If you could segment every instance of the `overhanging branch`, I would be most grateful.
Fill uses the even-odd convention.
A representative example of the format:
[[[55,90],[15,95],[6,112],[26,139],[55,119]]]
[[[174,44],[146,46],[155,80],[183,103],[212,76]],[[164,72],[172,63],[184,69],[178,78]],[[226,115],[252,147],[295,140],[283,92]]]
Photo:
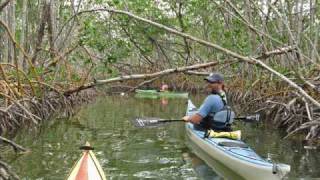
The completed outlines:
[[[88,83],[82,86],[69,90],[63,93],[67,96],[70,95],[73,93],[86,89],[91,88],[97,85],[112,83],[121,81],[132,80],[145,79],[154,78],[160,76],[168,75],[170,74],[184,72],[186,71],[199,69],[217,65],[220,63],[218,62],[210,62],[208,63],[198,64],[190,66],[180,67],[169,69],[153,73],[147,74],[137,74],[122,76],[117,77],[104,80],[96,80],[93,82]]]
[[[265,52],[260,56],[254,58],[259,59],[264,59],[268,58],[272,56],[278,55],[290,52],[296,50],[296,47],[294,46],[288,46],[279,48],[276,49],[271,51]]]

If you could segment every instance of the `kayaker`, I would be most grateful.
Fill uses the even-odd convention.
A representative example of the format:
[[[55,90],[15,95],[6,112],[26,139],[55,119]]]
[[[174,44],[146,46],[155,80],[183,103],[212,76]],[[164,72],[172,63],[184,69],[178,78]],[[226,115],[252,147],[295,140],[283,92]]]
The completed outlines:
[[[169,87],[166,83],[162,82],[162,84],[160,88],[160,90],[161,92],[168,91]]]
[[[211,93],[204,101],[197,113],[191,116],[185,116],[182,118],[184,121],[193,123],[196,129],[200,130],[204,130],[211,129],[221,131],[231,131],[230,123],[226,122],[218,122],[214,120],[214,114],[224,109],[225,105],[227,105],[227,101],[224,86],[224,80],[223,76],[219,73],[212,73],[207,77],[205,79],[207,83],[207,85],[206,83],[208,89]]]

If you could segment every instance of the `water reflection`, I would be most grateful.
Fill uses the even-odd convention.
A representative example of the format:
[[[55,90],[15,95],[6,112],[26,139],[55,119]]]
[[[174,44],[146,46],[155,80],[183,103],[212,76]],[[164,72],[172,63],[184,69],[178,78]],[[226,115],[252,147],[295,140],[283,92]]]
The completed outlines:
[[[181,154],[183,155],[183,159],[187,162],[191,164],[194,171],[197,175],[199,177],[202,179],[208,180],[211,179],[221,179],[219,175],[214,172],[205,162],[194,154],[192,153],[186,153],[188,152]]]
[[[229,180],[233,180],[235,179],[240,180],[244,179],[242,177],[238,175],[228,168],[221,163],[217,161],[210,156],[193,142],[189,140],[187,140],[186,144],[192,152],[186,153],[183,155],[191,159],[191,163],[194,169],[198,176],[202,179],[209,180],[209,179],[220,180],[224,179]]]

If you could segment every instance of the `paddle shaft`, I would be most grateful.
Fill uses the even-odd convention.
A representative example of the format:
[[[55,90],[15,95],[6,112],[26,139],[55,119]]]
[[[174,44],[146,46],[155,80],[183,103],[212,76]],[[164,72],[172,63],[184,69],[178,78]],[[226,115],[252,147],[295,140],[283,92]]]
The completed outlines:
[[[183,121],[185,120],[179,119],[162,119],[160,120],[154,120],[154,122],[176,122]],[[151,121],[152,123],[152,120]]]
[[[186,122],[184,120],[180,119],[161,119],[157,120],[150,120],[151,123],[152,121],[156,123],[159,122],[160,123],[161,122],[165,122],[163,123],[168,122],[177,122],[182,121]],[[250,118],[246,117],[236,117],[233,119],[238,120],[246,120],[249,121],[247,120],[255,121]]]
[[[233,119],[238,120],[247,120],[247,117],[236,117]]]
[[[178,122],[187,122],[182,119],[162,119],[154,118],[150,119],[138,118],[136,119],[135,120],[135,124],[137,127],[141,127],[150,126],[163,123]],[[245,117],[237,117],[233,119],[236,119],[241,120],[245,122],[257,122],[259,117],[260,116],[247,116]]]

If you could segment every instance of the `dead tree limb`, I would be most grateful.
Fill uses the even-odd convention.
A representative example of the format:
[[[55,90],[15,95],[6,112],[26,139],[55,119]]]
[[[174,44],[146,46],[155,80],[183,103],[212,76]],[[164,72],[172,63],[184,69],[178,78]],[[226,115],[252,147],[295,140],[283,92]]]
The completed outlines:
[[[272,56],[278,55],[290,52],[296,50],[296,47],[294,46],[287,46],[285,47],[278,48],[276,49],[271,51],[265,52],[263,52],[261,56],[255,57],[257,59],[264,59],[268,58]]]
[[[193,75],[202,76],[207,76],[211,73],[210,72],[206,72],[192,71],[186,71],[185,74]]]
[[[191,70],[199,69],[217,65],[220,62],[210,62],[208,63],[198,64],[190,66],[180,67],[175,68],[171,69],[166,69],[166,70],[148,74],[137,74],[122,76],[117,77],[104,80],[96,80],[93,82],[91,82],[79,87],[65,91],[64,94],[65,95],[67,96],[72,94],[73,93],[86,89],[91,88],[97,85],[99,85],[111,83],[128,80],[133,80],[144,79],[155,78],[155,77],[167,75],[175,73],[183,72]]]
[[[153,82],[154,81],[160,78],[162,76],[157,76],[159,77],[156,77],[146,81],[144,81],[136,86],[131,88],[128,92],[132,92],[142,86]]]

